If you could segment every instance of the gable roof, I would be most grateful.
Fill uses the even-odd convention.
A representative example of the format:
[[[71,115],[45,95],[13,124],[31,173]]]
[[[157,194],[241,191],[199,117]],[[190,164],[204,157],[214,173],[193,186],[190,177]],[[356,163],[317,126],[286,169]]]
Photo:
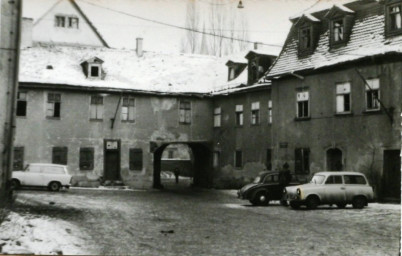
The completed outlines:
[[[22,49],[21,54],[19,82],[26,85],[35,84],[73,87],[79,89],[85,87],[96,89],[103,89],[124,90],[166,94],[187,93],[198,93],[207,94],[225,83],[227,78],[227,68],[223,59],[203,55],[168,54],[145,52],[143,57],[138,57],[134,50],[120,50],[101,47],[80,47],[58,46],[42,46]],[[102,68],[106,74],[103,80],[95,80],[87,79],[83,71],[81,63],[93,57],[103,60]],[[53,69],[47,69],[50,64]]]
[[[86,23],[94,33],[95,35],[100,41],[104,47],[109,47],[109,46],[97,29],[80,7],[75,1],[76,0],[59,0],[53,4],[47,11],[36,20],[35,20],[33,24],[34,26],[38,24],[54,9],[63,2],[65,1],[70,2],[73,7],[84,19]]]
[[[329,27],[328,20],[322,18],[322,22],[316,49],[312,54],[301,57],[298,56],[298,29],[293,25],[289,33],[285,44],[279,57],[267,73],[269,79],[295,72],[307,70],[312,70],[358,60],[367,57],[395,53],[402,54],[402,36],[386,37],[384,28],[385,20],[384,9],[382,3],[374,1],[362,2],[364,1],[355,1],[348,4],[347,8],[355,11],[355,21],[351,31],[350,38],[346,45],[338,48],[331,49],[329,43]],[[313,14],[317,17],[323,16],[329,11],[327,9]]]

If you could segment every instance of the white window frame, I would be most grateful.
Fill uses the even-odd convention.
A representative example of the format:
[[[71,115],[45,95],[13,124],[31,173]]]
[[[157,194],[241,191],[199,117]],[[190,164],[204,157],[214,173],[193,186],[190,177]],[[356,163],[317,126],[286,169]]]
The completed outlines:
[[[184,100],[180,100],[179,103],[179,123],[184,124],[191,124],[191,118],[192,114],[191,112],[192,108],[192,104],[191,101]],[[186,106],[182,107],[182,104]]]
[[[104,97],[99,95],[93,95],[91,96],[90,97],[90,120],[103,120],[104,108]],[[102,103],[97,102],[93,102],[92,99],[95,98],[95,97],[99,99],[100,98],[102,99]]]
[[[253,102],[251,105],[251,124],[254,125],[258,125],[260,122],[260,102]]]
[[[365,84],[365,105],[366,111],[376,111],[380,110],[381,106],[379,101],[374,99],[373,95],[376,91],[377,95],[377,99],[379,99],[381,98],[380,91],[380,79],[378,78],[374,78],[372,79],[368,79],[366,80],[367,84]],[[368,95],[371,94],[371,98],[372,102],[370,103],[374,106],[375,105],[376,107],[373,107],[369,108],[369,99]]]
[[[221,113],[222,115],[221,107],[218,107],[214,109],[214,127],[221,127]]]
[[[59,93],[48,92],[47,94],[46,115],[47,118],[60,118],[61,116],[61,94]],[[56,103],[59,103],[59,116],[55,116]],[[58,96],[58,99],[50,99],[50,95],[53,95],[53,97]]]
[[[296,117],[299,118],[309,118],[310,116],[310,98],[309,91],[307,90],[299,92],[296,93]],[[300,106],[299,103],[301,103],[303,107],[302,115],[299,115],[299,110]],[[304,114],[304,106],[307,106],[307,115]]]
[[[272,124],[272,100],[269,100],[268,103],[268,123],[271,124]]]
[[[136,121],[135,120],[135,98],[126,96],[127,97],[122,97],[122,102],[121,117],[121,121],[132,122]]]
[[[235,110],[235,116],[236,114],[235,118],[236,126],[243,126],[244,122],[244,118],[243,105],[236,105]]]
[[[88,63],[88,78],[101,78],[102,71],[101,66],[102,68],[102,65],[98,63]],[[92,67],[97,67],[98,69],[98,74],[97,76],[93,76],[91,71]]]
[[[347,82],[343,83],[337,83],[336,86],[336,113],[338,114],[351,113],[352,106],[351,91],[351,84],[350,82]],[[346,109],[347,103],[346,105],[347,99],[349,102],[349,108],[348,110]]]

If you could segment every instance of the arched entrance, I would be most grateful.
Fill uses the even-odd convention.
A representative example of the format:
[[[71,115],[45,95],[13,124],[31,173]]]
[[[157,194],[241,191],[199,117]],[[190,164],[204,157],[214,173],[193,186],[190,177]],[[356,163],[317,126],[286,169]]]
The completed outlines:
[[[162,161],[162,157],[163,153],[168,146],[172,144],[186,144],[191,150],[193,167],[192,165],[193,183],[194,186],[203,187],[212,187],[212,151],[211,151],[208,143],[196,142],[177,142],[161,143],[151,142],[151,150],[153,153],[153,188],[164,188],[161,181]]]
[[[327,165],[327,171],[342,171],[343,169],[342,152],[340,149],[336,148],[330,148],[332,149],[328,149],[326,153]]]

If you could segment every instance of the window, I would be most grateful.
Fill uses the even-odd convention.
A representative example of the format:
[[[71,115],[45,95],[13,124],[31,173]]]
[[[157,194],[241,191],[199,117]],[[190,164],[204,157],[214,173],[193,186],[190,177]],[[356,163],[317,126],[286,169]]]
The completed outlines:
[[[26,116],[27,108],[27,93],[25,92],[18,92],[17,97],[17,101],[16,116]]]
[[[309,117],[309,92],[307,91],[303,91],[305,92],[298,92],[297,95],[297,118],[305,118]]]
[[[310,152],[308,148],[296,148],[295,151],[295,173],[298,174],[308,174],[310,170],[309,169],[309,154]]]
[[[252,125],[256,125],[259,124],[259,115],[260,103],[258,102],[253,102],[251,105],[251,123]]]
[[[268,123],[271,124],[272,124],[272,100],[269,100],[268,103]]]
[[[47,108],[46,116],[48,117],[55,118],[60,118],[61,97],[61,94],[55,93],[48,93]]]
[[[386,27],[386,31],[388,35],[394,35],[402,33],[402,3],[399,3],[395,4],[386,6],[386,20],[387,18]]]
[[[173,159],[174,157],[175,150],[171,150],[173,149],[169,150],[168,151],[168,159]]]
[[[13,158],[13,170],[23,170],[24,162],[24,147],[14,147]]]
[[[336,113],[350,113],[351,111],[351,96],[350,98],[351,88],[350,83],[342,83],[336,85]]]
[[[234,79],[235,77],[235,69],[233,67],[229,67],[228,80],[229,81]]]
[[[103,97],[101,96],[91,96],[90,109],[90,119],[93,120],[102,120],[103,118]]]
[[[336,20],[332,21],[333,39],[333,43],[341,42],[343,41],[345,36],[344,33],[344,24],[343,19],[338,19],[340,20]]]
[[[214,151],[213,154],[213,166],[214,168],[218,168],[220,165],[220,152],[218,151]]]
[[[243,105],[236,105],[235,113],[236,115],[236,125],[238,126],[242,126],[243,124]]]
[[[267,149],[266,154],[266,166],[267,170],[272,170],[272,149]]]
[[[342,176],[340,175],[332,175],[328,177],[325,183],[326,184],[340,184],[344,183],[342,181]]]
[[[301,28],[299,32],[299,44],[300,50],[304,50],[312,48],[312,32],[310,27],[303,27],[305,28]]]
[[[183,124],[190,124],[191,122],[191,103],[188,101],[180,101],[179,108],[179,122]]]
[[[235,168],[241,168],[243,164],[242,157],[242,151],[238,150],[236,150],[235,153]]]
[[[77,17],[68,17],[68,27],[71,28],[78,29],[79,27],[79,21]]]
[[[359,175],[344,175],[345,184],[366,184],[366,181],[364,177]]]
[[[366,91],[366,110],[370,111],[371,110],[379,110],[380,108],[379,100],[380,94],[380,86],[379,79],[377,78],[375,79],[369,79],[367,80],[367,84],[365,85]]]
[[[94,166],[94,148],[93,148],[87,147],[89,148],[80,148],[79,163],[80,170],[93,170]]]
[[[129,154],[129,166],[130,170],[132,170],[141,171],[143,167],[143,153],[142,149],[138,148],[131,148]]]
[[[78,29],[79,27],[79,21],[78,17],[69,16],[61,15],[56,15],[55,18],[55,25],[56,27],[71,28]]]
[[[214,127],[220,127],[221,125],[221,108],[219,107],[217,108],[215,108],[214,111]]]
[[[135,119],[134,120],[135,108],[135,99],[130,97],[123,97],[122,107],[121,114],[121,120],[124,121],[129,121],[133,122]]]
[[[66,17],[65,16],[61,16],[57,15],[56,17],[55,15],[55,26],[58,27],[65,27],[66,19]]]
[[[88,77],[91,78],[100,78],[101,76],[101,65],[99,64],[89,64],[88,67],[89,71],[88,69],[88,75],[89,73]]]
[[[53,147],[52,150],[52,163],[57,164],[67,165],[67,159],[68,151],[67,147]]]

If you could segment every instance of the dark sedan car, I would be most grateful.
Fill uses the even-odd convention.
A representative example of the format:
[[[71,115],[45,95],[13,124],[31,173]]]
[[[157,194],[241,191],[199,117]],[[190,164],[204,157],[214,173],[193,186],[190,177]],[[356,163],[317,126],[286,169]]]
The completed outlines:
[[[238,198],[245,200],[249,200],[253,205],[268,205],[270,200],[280,200],[282,205],[286,205],[286,201],[282,200],[283,193],[283,189],[287,186],[301,184],[296,181],[292,182],[292,175],[288,172],[284,172],[274,171],[272,172],[264,172],[257,176],[253,182],[242,187],[238,192]]]

